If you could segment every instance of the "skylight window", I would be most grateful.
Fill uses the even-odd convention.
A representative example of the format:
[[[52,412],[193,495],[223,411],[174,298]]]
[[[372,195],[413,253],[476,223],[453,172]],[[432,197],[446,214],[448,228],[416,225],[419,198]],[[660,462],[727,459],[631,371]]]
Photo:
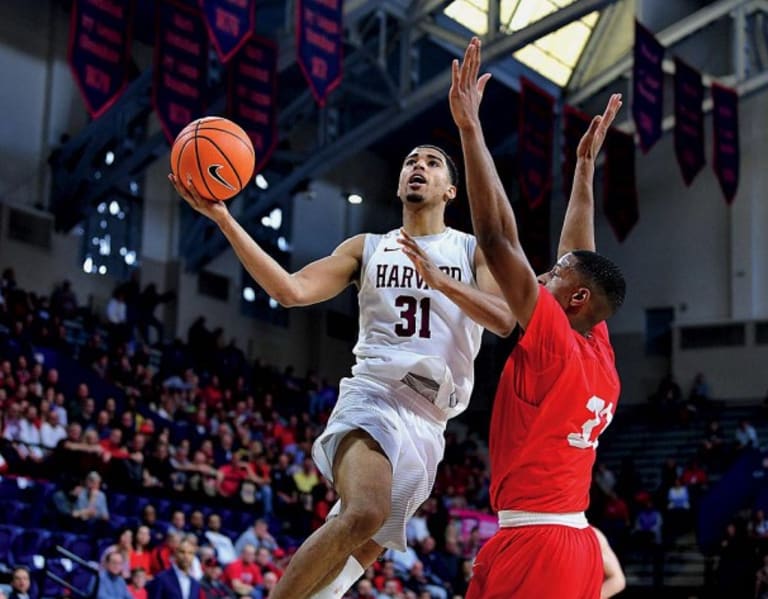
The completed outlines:
[[[560,86],[566,86],[598,19],[599,13],[593,12],[528,45],[514,54],[515,58]],[[501,31],[508,34],[522,29],[553,12],[574,2],[576,0],[501,0],[499,10]],[[488,5],[490,0],[455,0],[445,10],[445,14],[457,21],[478,35],[485,35],[488,31]]]

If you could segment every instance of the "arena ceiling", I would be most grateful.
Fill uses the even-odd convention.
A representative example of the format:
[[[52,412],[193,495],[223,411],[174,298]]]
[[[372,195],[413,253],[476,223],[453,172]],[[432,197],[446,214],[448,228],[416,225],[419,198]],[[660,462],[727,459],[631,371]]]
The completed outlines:
[[[345,0],[345,52],[343,81],[322,110],[317,106],[296,65],[292,14],[283,0],[262,0],[258,5],[257,27],[260,34],[279,32],[279,146],[263,173],[272,184],[265,191],[251,186],[243,203],[240,220],[257,238],[263,231],[259,221],[265,212],[286,202],[307,179],[319,177],[362,150],[371,150],[385,159],[399,161],[409,142],[445,135],[449,146],[453,130],[446,102],[451,59],[460,56],[471,34],[484,38],[484,62],[495,78],[485,100],[486,109],[502,116],[515,113],[520,76],[530,77],[558,98],[558,107],[565,101],[591,112],[599,110],[608,92],[626,91],[635,14],[635,0]],[[150,95],[151,65],[137,65],[137,75],[127,91],[109,112],[83,129],[61,149],[53,163],[52,205],[60,229],[69,229],[110,193],[130,193],[128,186],[151,162],[167,154],[168,143],[152,121]],[[739,87],[742,93],[751,93],[765,86],[768,63],[765,16],[768,11],[768,0],[676,0],[672,2],[646,0],[640,18],[656,33],[660,42],[682,56],[707,56],[706,64],[690,61],[709,76]],[[228,247],[222,236],[212,234],[209,223],[200,217],[187,231],[182,251],[188,269],[197,270]],[[224,111],[223,87],[213,61],[210,114]],[[515,144],[509,127],[489,132],[490,147]],[[109,148],[116,153],[115,167],[94,176],[94,167]],[[137,19],[149,23],[155,0],[138,0]],[[145,26],[137,28],[150,46],[154,33]]]

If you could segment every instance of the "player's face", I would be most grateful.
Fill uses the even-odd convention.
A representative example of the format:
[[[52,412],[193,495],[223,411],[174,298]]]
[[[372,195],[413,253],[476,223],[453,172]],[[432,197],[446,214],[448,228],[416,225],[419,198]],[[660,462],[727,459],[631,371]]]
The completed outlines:
[[[571,304],[574,294],[579,293],[579,289],[583,288],[581,278],[576,268],[576,263],[577,259],[573,254],[569,253],[561,257],[549,272],[538,277],[539,282],[545,286],[566,310]]]
[[[401,169],[398,187],[398,197],[407,205],[422,205],[441,204],[455,197],[457,188],[451,184],[450,175],[445,157],[438,151],[431,148],[416,147],[406,158]]]

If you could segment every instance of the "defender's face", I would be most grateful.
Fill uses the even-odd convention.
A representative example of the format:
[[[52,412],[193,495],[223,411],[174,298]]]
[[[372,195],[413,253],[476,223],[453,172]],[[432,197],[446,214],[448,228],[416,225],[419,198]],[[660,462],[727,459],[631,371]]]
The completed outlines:
[[[575,267],[577,259],[573,254],[567,253],[561,257],[549,272],[543,274],[538,277],[539,282],[545,286],[565,309],[569,306],[571,293],[580,286],[580,277]]]
[[[405,159],[400,174],[398,188],[398,196],[405,204],[419,205],[432,204],[446,201],[455,197],[457,188],[451,184],[449,172],[445,157],[438,151],[431,148],[416,147]]]

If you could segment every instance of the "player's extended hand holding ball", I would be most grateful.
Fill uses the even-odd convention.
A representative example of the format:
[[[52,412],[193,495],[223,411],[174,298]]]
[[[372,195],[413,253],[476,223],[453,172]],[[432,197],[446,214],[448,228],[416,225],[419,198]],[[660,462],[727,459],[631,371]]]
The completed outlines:
[[[255,155],[251,141],[243,129],[231,121],[220,117],[205,117],[189,123],[179,134],[172,147],[170,159],[171,173],[169,178],[179,194],[197,211],[212,219],[227,212],[221,201],[230,199],[242,191],[250,182],[255,166]]]

